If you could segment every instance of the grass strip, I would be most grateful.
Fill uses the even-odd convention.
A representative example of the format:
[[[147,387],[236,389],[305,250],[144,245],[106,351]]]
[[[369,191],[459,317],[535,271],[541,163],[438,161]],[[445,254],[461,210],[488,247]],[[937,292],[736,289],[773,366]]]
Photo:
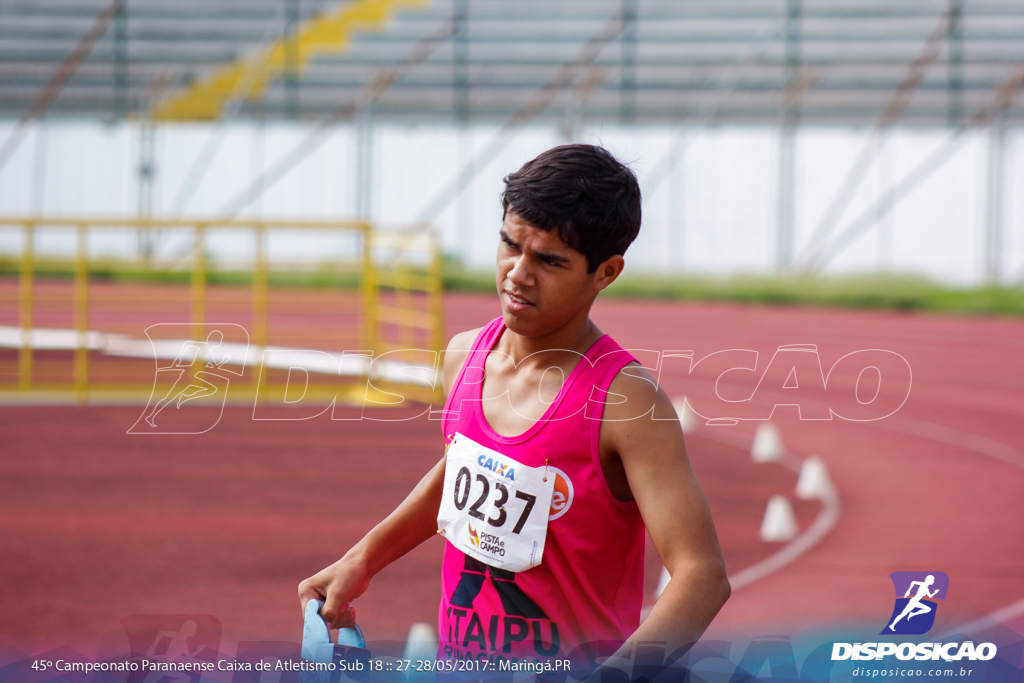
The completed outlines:
[[[750,304],[837,307],[1023,317],[1024,313],[1024,287],[991,285],[956,287],[937,283],[921,276],[894,274],[870,274],[839,276],[767,275],[739,275],[727,277],[685,275],[625,274],[605,291],[608,296],[627,298],[648,298],[702,302],[734,302]],[[360,273],[353,266],[327,263],[307,268],[271,269],[268,273],[269,286],[327,289],[334,288],[350,289],[359,287]],[[117,282],[185,284],[191,282],[191,270],[156,266],[146,267],[137,262],[110,259],[90,262],[90,279]],[[443,275],[445,290],[495,292],[494,272],[465,268],[456,259],[445,259]],[[74,277],[74,261],[70,259],[36,259],[33,270],[37,278],[69,279]],[[251,271],[220,269],[211,264],[207,272],[207,282],[213,285],[250,286],[253,280]],[[18,276],[21,262],[16,258],[0,256],[0,276]]]

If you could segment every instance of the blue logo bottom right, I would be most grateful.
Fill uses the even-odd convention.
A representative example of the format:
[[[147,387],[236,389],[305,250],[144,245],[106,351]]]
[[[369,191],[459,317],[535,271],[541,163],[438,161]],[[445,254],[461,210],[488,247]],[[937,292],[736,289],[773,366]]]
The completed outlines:
[[[896,572],[890,575],[896,594],[894,609],[887,625],[880,634],[920,635],[929,631],[934,625],[938,604],[934,599],[945,600],[949,584],[949,577],[944,572]]]

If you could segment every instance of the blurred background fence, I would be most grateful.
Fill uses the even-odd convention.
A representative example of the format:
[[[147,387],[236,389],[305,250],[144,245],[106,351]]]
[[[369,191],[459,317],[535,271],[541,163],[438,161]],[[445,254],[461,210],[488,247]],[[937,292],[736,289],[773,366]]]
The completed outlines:
[[[0,229],[15,233],[22,244],[18,258],[0,263],[0,398],[12,398],[141,399],[172,389],[178,373],[153,373],[153,360],[168,370],[187,368],[193,376],[207,363],[225,360],[228,367],[255,367],[248,392],[232,389],[232,400],[267,399],[294,403],[306,396],[343,393],[343,401],[360,402],[366,393],[372,355],[387,353],[395,361],[421,362],[440,351],[442,342],[440,252],[430,231],[421,226],[383,232],[364,222],[127,219],[0,217]],[[304,237],[320,244],[318,258],[304,264],[272,257],[278,246]],[[141,239],[139,260],[104,257],[104,248]],[[410,395],[422,400],[435,400],[432,375],[427,372]],[[169,257],[157,257],[149,247],[160,238],[178,246]],[[305,370],[300,395],[288,397],[291,371]],[[230,243],[231,261],[211,257],[210,244]],[[410,383],[408,376],[378,376],[378,382]],[[316,362],[301,355],[311,349],[327,352]]]

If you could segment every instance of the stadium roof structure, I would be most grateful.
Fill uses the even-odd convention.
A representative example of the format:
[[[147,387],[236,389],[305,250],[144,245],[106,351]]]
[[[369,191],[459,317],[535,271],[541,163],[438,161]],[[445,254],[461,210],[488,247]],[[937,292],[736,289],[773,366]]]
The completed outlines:
[[[873,125],[879,122],[926,126],[982,123],[1001,113],[1009,123],[1024,120],[1024,97],[1012,99],[1024,76],[1024,3],[1015,0],[344,0],[0,0],[0,118],[22,118],[27,114],[108,120],[151,114],[165,120],[350,118],[369,110],[375,120],[432,123],[536,121],[569,125],[580,122],[665,123],[794,123],[818,125]]]

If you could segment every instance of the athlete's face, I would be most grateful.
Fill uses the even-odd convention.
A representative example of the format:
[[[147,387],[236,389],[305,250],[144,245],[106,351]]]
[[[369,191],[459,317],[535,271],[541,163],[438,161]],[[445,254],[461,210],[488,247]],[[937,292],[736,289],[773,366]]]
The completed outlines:
[[[594,273],[587,273],[587,261],[583,254],[569,247],[559,236],[557,230],[542,231],[512,212],[506,212],[502,225],[497,257],[496,282],[506,327],[523,336],[539,336],[551,333],[581,316],[585,319],[595,296],[618,276],[624,264],[622,256],[613,256],[598,267]]]

